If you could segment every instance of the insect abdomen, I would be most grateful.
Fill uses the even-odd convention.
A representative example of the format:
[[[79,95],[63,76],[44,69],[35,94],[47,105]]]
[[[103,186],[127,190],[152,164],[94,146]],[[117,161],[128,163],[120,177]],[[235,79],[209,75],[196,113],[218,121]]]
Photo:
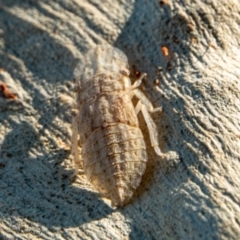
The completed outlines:
[[[83,158],[85,172],[88,178],[95,188],[106,197],[111,199],[113,205],[120,206],[128,202],[132,195],[134,190],[139,186],[142,176],[145,171],[147,159],[146,149],[142,134],[139,128],[120,123],[111,124],[103,128],[96,129],[89,137],[83,146],[82,156]]]
[[[151,103],[147,98],[138,88],[146,74],[142,74],[132,85],[129,76],[130,74],[126,55],[120,50],[107,45],[101,45],[89,51],[83,61],[78,64],[74,71],[75,82],[74,89],[77,93],[77,114],[73,116],[72,152],[76,165],[80,164],[80,159],[83,161],[83,167],[88,178],[93,185],[103,196],[111,199],[113,205],[119,206],[123,205],[129,201],[135,189],[139,186],[141,179],[146,167],[147,157],[145,143],[138,123],[137,114],[141,111],[145,121],[149,130],[151,145],[159,156],[163,156],[158,144],[158,138],[157,129],[149,113],[161,110],[161,108],[154,109]],[[82,149],[81,157],[79,158],[78,151],[79,142]],[[138,100],[136,106],[133,105],[132,98],[135,96]]]

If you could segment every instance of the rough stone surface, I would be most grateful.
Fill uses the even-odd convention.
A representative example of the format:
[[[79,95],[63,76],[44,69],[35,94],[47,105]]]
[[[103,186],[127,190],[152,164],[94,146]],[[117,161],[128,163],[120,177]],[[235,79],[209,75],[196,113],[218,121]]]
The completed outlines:
[[[139,0],[135,1],[65,0],[48,1],[16,0],[0,0],[0,83],[5,83],[8,88],[17,94],[17,99],[8,99],[0,92],[0,239],[239,239],[240,231],[240,184],[239,179],[240,165],[239,161],[240,135],[240,89],[239,76],[240,2],[235,0],[155,1]],[[143,90],[157,108],[163,105],[163,113],[154,113],[154,119],[158,126],[160,147],[165,152],[176,151],[180,158],[173,157],[163,161],[155,155],[152,149],[148,148],[149,160],[146,173],[133,201],[123,208],[115,210],[91,188],[84,175],[80,174],[75,184],[71,183],[70,177],[74,169],[69,151],[72,93],[72,73],[77,61],[83,57],[86,52],[97,44],[107,42],[125,52],[129,59],[134,73],[147,72],[148,78],[144,83]],[[139,120],[144,132],[145,142],[149,145],[147,130],[142,119]]]

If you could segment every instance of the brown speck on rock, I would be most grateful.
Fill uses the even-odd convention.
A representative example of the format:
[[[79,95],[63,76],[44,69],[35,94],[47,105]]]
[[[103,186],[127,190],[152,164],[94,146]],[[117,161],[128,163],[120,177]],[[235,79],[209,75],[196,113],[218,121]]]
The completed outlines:
[[[1,92],[3,96],[4,97],[10,99],[15,99],[17,98],[17,94],[13,93],[6,85],[5,83],[0,83],[0,86]]]

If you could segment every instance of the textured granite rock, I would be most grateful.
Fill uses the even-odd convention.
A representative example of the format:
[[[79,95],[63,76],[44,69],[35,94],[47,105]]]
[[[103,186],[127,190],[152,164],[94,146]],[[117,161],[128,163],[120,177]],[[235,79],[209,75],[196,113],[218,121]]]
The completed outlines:
[[[140,0],[136,1],[64,0],[51,1],[15,0],[0,0],[0,74],[0,84],[5,84],[8,90],[17,94],[17,99],[8,98],[0,91],[0,239],[238,239],[240,234],[240,184],[239,175],[240,121],[239,117],[240,101],[239,38],[240,4],[236,1],[223,0],[217,1],[150,1]],[[70,177],[74,169],[69,151],[71,130],[72,76],[73,69],[77,62],[87,51],[98,43],[108,43],[119,48],[125,52],[131,64],[133,75],[135,71],[147,72],[148,78],[143,84],[143,90],[156,107],[163,106],[163,113],[153,115],[158,127],[160,147],[165,152],[176,152],[179,157],[171,156],[166,161],[157,156],[152,149],[148,148],[149,160],[146,173],[143,178],[141,185],[131,203],[120,209],[114,209],[91,188],[84,175],[80,173],[76,181],[72,184]],[[148,134],[144,122],[140,118],[146,142],[149,146]],[[159,86],[154,86],[154,81],[159,82]]]

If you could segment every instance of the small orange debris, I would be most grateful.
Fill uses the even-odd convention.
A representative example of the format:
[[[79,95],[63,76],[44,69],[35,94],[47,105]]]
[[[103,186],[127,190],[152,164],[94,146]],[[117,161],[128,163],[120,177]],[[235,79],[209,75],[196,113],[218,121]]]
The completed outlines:
[[[0,83],[0,88],[2,93],[5,98],[11,99],[15,99],[17,98],[17,94],[13,93],[10,89],[8,89],[5,83]]]
[[[139,71],[135,71],[134,74],[136,77],[140,77],[141,73]]]
[[[162,53],[165,57],[169,56],[169,50],[166,46],[162,46],[161,49]]]
[[[141,73],[135,65],[132,66],[134,77],[139,78],[141,74]]]

